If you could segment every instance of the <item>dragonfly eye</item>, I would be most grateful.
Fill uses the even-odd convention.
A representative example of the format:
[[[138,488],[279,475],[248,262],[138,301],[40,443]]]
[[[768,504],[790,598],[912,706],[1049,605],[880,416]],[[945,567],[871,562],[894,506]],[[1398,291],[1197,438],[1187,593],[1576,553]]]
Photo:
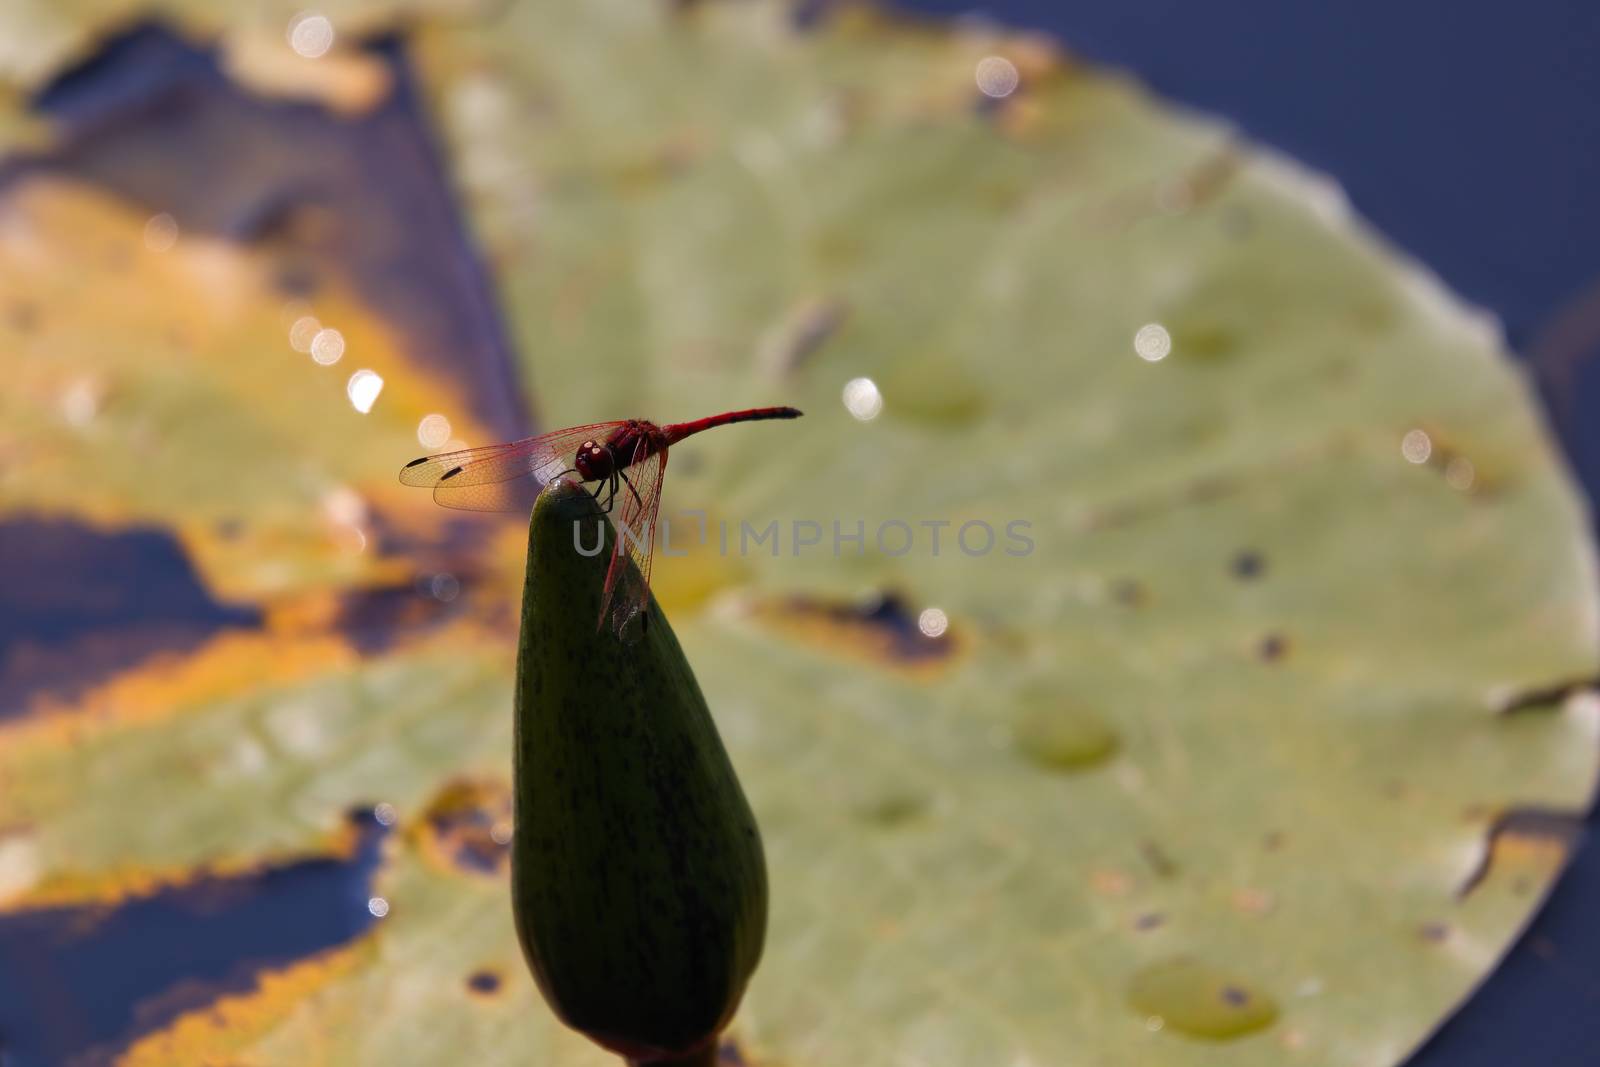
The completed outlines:
[[[605,449],[593,440],[589,440],[580,445],[574,457],[574,466],[586,481],[607,476],[609,472],[609,456]]]

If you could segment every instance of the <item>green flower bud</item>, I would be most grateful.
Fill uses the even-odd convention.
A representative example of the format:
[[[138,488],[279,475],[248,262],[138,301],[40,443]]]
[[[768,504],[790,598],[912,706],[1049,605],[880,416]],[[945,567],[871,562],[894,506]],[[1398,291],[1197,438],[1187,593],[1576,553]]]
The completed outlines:
[[[575,549],[574,524],[583,523],[583,545],[593,545],[599,510],[580,487],[560,484],[542,494],[533,509],[519,643],[516,706],[513,902],[519,940],[542,993],[562,1021],[636,1063],[711,1062],[717,1037],[733,1016],[760,956],[766,931],[767,883],[759,832],[695,678],[668,623],[652,600],[648,624],[631,644],[596,626],[609,551],[586,558]]]

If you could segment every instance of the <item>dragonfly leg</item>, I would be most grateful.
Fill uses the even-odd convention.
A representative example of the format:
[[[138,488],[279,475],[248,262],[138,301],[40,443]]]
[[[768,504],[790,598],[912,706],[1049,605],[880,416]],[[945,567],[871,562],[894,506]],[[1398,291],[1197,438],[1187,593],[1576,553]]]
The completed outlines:
[[[619,485],[620,466],[615,452],[609,444],[605,444],[605,448],[611,459],[610,470],[611,472],[605,483],[609,489],[609,493],[603,509],[608,513],[612,510]]]
[[[643,508],[643,502],[632,483],[628,478],[625,472],[618,472],[623,482],[626,483],[636,502]]]

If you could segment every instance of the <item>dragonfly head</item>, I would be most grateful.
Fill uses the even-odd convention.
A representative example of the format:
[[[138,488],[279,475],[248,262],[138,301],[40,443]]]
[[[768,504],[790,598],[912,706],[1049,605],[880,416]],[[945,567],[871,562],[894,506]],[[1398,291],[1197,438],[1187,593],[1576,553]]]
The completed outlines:
[[[585,481],[591,481],[609,477],[613,471],[612,453],[604,446],[591,439],[584,442],[577,448],[573,465]]]

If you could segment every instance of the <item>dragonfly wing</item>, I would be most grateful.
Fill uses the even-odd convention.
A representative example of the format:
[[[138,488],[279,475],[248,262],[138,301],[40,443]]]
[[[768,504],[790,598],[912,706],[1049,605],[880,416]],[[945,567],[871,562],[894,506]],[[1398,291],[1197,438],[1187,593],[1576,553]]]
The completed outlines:
[[[625,467],[622,472],[627,477],[616,494],[622,505],[616,524],[616,539],[602,597],[601,627],[609,620],[614,631],[622,637],[630,621],[647,609],[654,535],[667,454],[664,448]],[[646,451],[646,443],[641,440],[637,452]]]
[[[447,483],[434,487],[433,498],[438,505],[457,510],[504,513],[528,513],[549,480],[532,477],[518,477],[502,482],[458,486]]]
[[[513,442],[439,454],[414,460],[400,471],[401,483],[433,489],[435,500],[443,506],[473,511],[526,511],[546,484],[571,466],[577,447],[589,439],[603,440],[620,424],[613,422],[565,428],[550,433]]]

